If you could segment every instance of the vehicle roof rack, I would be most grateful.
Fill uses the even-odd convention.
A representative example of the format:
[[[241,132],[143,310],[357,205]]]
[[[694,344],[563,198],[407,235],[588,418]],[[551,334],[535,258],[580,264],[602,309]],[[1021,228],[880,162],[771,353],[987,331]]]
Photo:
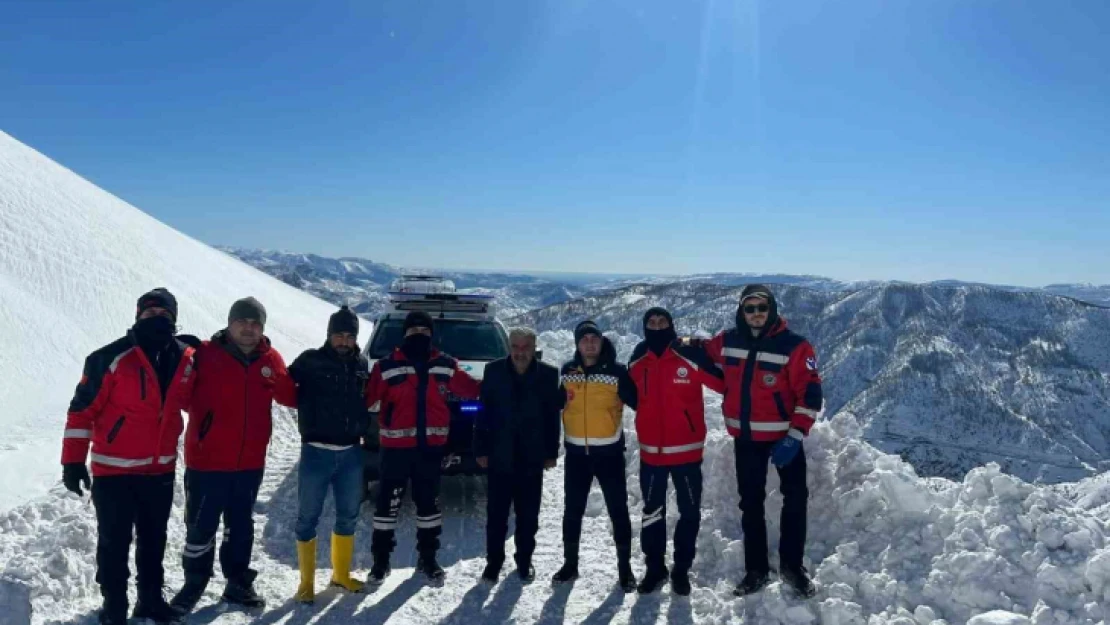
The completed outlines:
[[[454,282],[443,277],[429,274],[405,274],[394,280],[390,288],[390,293],[438,294],[455,293],[456,289]]]

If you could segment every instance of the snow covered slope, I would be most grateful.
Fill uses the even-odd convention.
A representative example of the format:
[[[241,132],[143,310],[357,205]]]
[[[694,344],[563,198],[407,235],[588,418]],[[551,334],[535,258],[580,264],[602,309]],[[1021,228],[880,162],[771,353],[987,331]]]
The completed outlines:
[[[393,573],[382,588],[368,595],[341,595],[326,589],[311,608],[289,601],[297,579],[294,550],[296,429],[288,414],[280,409],[259,504],[254,566],[261,571],[258,586],[269,604],[264,612],[250,614],[232,611],[216,602],[223,584],[216,580],[188,623],[223,625],[269,624],[340,625],[353,622],[401,624],[560,623],[775,625],[953,625],[965,623],[1036,623],[1040,625],[1106,625],[1110,616],[1110,525],[1088,500],[1102,485],[1089,480],[1069,488],[1032,486],[989,466],[974,470],[959,482],[918,477],[908,464],[863,442],[859,420],[847,412],[817,425],[807,443],[810,523],[806,564],[821,586],[816,598],[801,601],[776,583],[758,595],[738,600],[730,593],[742,572],[743,555],[731,440],[723,429],[719,397],[707,393],[707,438],[703,519],[690,599],[677,598],[667,590],[652,596],[624,595],[615,588],[615,567],[610,529],[599,490],[591,493],[583,530],[581,578],[574,586],[554,589],[545,581],[561,563],[562,466],[546,474],[535,564],[540,581],[522,586],[509,564],[496,587],[477,582],[484,563],[485,492],[480,479],[445,480],[441,497],[445,523],[440,560],[448,571],[444,588],[427,588],[413,574],[415,534],[411,504],[403,513]],[[33,623],[93,623],[98,598],[93,580],[94,524],[91,507],[69,494],[18,507],[0,518],[0,594],[9,590],[11,608],[34,606]],[[177,586],[182,578],[178,554],[184,538],[180,483],[170,530],[167,584]],[[636,480],[638,459],[630,412],[626,412],[630,509],[637,528],[642,504]],[[554,362],[570,357],[573,340],[568,330],[543,333],[539,344]],[[370,507],[364,507],[358,531],[355,567],[363,577],[369,565]],[[769,477],[769,537],[776,542],[781,501],[774,471]],[[326,543],[319,552],[318,589],[330,576]],[[625,359],[636,338],[611,335]],[[643,574],[642,557],[636,540],[634,569]],[[330,504],[322,522],[326,528],[334,519]],[[676,510],[673,489],[667,509]],[[669,535],[677,519],[668,515]]]
[[[205,338],[226,324],[226,313],[234,299],[253,294],[268,307],[268,333],[289,361],[305,347],[323,342],[331,306],[169,228],[0,131],[0,397],[4,403],[0,415],[0,511],[43,493],[60,479],[60,446],[66,410],[81,371],[84,357],[93,350],[122,336],[133,320],[136,298],[157,285],[169,288],[179,299],[181,331]]]
[[[1078,479],[1110,468],[1110,310],[1062,297],[1036,292],[1016,292],[977,286],[946,286],[885,283],[845,292],[782,286],[775,287],[790,326],[810,339],[817,349],[826,383],[827,415],[846,409],[860,417],[866,439],[885,451],[902,454],[922,474],[961,479],[968,470],[992,461],[1024,479],[1055,482]],[[714,332],[732,325],[741,287],[701,283],[632,286],[612,292],[595,293],[511,319],[544,330],[566,329],[588,316],[604,328],[624,334],[640,334],[643,311],[656,304],[671,309],[680,332]]]

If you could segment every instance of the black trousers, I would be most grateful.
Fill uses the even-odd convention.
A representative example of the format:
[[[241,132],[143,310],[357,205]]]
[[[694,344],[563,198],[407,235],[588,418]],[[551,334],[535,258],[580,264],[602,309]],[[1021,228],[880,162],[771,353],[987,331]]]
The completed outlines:
[[[127,602],[126,591],[130,573],[128,560],[132,536],[136,537],[136,563],[139,600],[161,596],[164,579],[163,561],[167,537],[167,526],[172,506],[175,474],[171,472],[158,475],[128,475],[95,477],[91,490],[97,518],[98,530],[96,580],[103,596],[112,598],[124,606]]]
[[[439,537],[442,531],[442,516],[438,503],[443,452],[437,448],[390,449],[382,447],[380,466],[381,474],[375,509],[371,550],[376,555],[388,557],[396,543],[394,535],[398,522],[400,508],[409,482],[412,486],[412,497],[416,507],[417,549],[420,554],[435,554],[439,547]]]
[[[632,530],[627,504],[627,489],[624,457],[622,453],[602,455],[566,454],[565,459],[565,508],[563,520],[563,539],[569,555],[577,556],[577,550],[580,540],[582,522],[591,488],[595,477],[600,484],[613,529],[614,539],[619,557],[630,557]]]
[[[737,440],[735,446],[735,457],[745,551],[746,571],[769,571],[767,537],[764,508],[766,480],[771,451],[775,443]],[[807,511],[806,460],[803,446],[789,465],[777,469],[780,477],[780,488],[784,501],[780,522],[780,541],[779,546],[780,568],[801,567],[807,531]]]
[[[186,509],[186,541],[182,557],[183,569],[187,575],[212,576],[214,563],[216,534],[222,518],[224,530],[219,552],[221,568],[226,579],[234,580],[245,574],[249,569],[254,537],[253,509],[263,477],[263,470],[224,472],[199,471],[190,469],[185,472]]]
[[[675,487],[679,516],[674,535],[674,566],[677,571],[690,571],[695,556],[697,535],[700,527],[702,488],[703,483],[701,466],[699,462],[670,466],[654,466],[641,462],[640,485],[644,503],[641,534],[641,541],[646,563],[649,568],[661,568],[665,565],[667,482],[669,476]]]
[[[516,549],[515,559],[519,563],[530,564],[536,545],[536,538],[542,493],[543,473],[534,471],[521,471],[514,473],[492,472],[488,473],[487,524],[487,560],[500,563],[505,559],[505,545],[510,507],[515,511],[516,528],[514,538]]]

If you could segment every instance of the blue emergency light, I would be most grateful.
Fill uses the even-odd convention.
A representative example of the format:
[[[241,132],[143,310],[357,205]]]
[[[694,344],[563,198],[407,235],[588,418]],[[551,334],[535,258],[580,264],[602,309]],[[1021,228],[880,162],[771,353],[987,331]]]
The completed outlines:
[[[480,412],[482,406],[480,402],[471,401],[469,402],[460,402],[460,412],[465,413],[475,413]]]

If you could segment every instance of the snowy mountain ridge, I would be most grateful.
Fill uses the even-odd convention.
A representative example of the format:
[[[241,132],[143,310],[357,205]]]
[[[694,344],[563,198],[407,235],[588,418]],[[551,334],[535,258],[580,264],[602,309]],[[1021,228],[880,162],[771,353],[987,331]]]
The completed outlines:
[[[804,275],[722,272],[673,276],[639,276],[628,278],[609,278],[602,276],[575,275],[573,280],[516,272],[491,272],[434,270],[436,274],[453,279],[459,288],[496,295],[501,308],[501,316],[508,317],[548,305],[557,304],[589,292],[616,290],[638,285],[660,286],[669,284],[704,283],[725,286],[740,286],[755,282],[787,285],[818,290],[847,292],[875,286],[916,283],[876,280],[847,282],[814,275]],[[217,248],[287,283],[336,304],[350,303],[361,313],[372,317],[384,308],[386,291],[393,279],[408,271],[395,265],[354,257],[331,258],[313,254],[221,246]],[[1015,292],[1038,292],[1066,296],[1097,305],[1110,307],[1110,285],[1068,284],[1049,285],[1040,289],[945,280],[923,284],[939,286],[976,286]]]
[[[887,452],[901,454],[922,474],[960,479],[968,470],[992,462],[1025,480],[1071,481],[1110,469],[1110,310],[1058,296],[967,286],[958,287],[885,283],[845,292],[776,285],[782,311],[792,327],[813,342],[822,364],[828,417],[842,410],[861,415],[865,439]],[[713,334],[732,325],[741,287],[692,282],[679,284],[639,285],[608,292],[598,292],[509,319],[544,331],[569,328],[584,318],[592,318],[604,329],[623,334],[640,334],[643,310],[658,305],[670,309],[681,333]]]
[[[279,251],[221,247],[219,249],[286,283],[338,305],[347,304],[360,314],[372,318],[385,309],[387,302],[386,294],[393,280],[410,271],[399,267],[361,258],[345,257],[334,259],[316,255]],[[452,280],[461,291],[494,295],[497,303],[497,315],[507,317],[575,297],[586,290],[579,285],[520,274],[506,273],[476,273],[436,270],[435,274]]]

